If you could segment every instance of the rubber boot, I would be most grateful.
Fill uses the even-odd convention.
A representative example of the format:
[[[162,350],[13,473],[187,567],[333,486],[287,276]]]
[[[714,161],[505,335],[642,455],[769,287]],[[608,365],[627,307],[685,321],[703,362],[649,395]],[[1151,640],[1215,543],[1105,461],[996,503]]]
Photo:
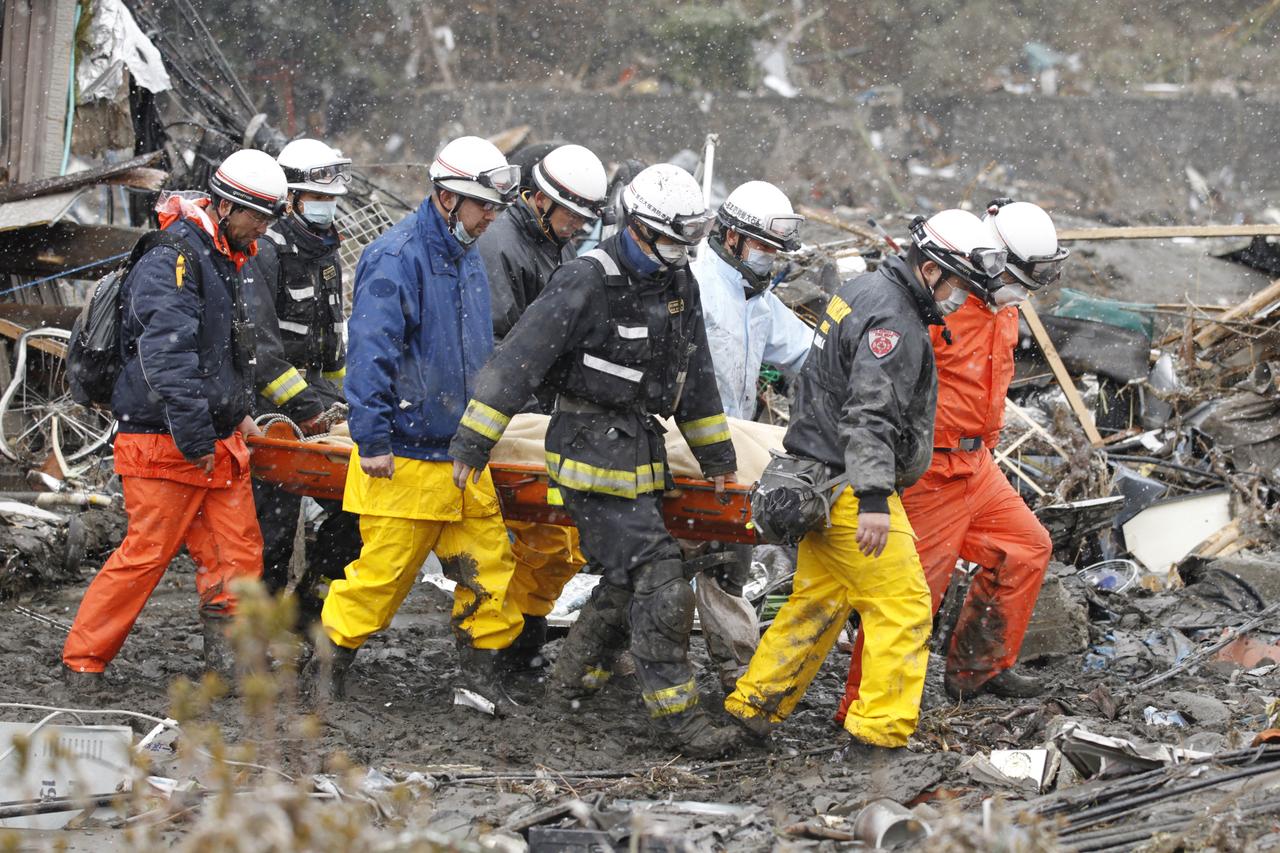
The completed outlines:
[[[200,618],[204,643],[204,660],[206,669],[215,673],[229,684],[233,684],[235,677],[235,656],[227,630],[231,620],[225,616],[217,616],[201,613]]]
[[[499,669],[503,672],[516,673],[537,670],[545,666],[547,662],[542,653],[542,648],[546,641],[548,630],[546,617],[525,615],[523,629],[511,646],[502,650],[499,655]]]
[[[700,705],[681,714],[666,718],[665,725],[668,729],[672,745],[686,757],[702,759],[718,758],[732,753],[742,745],[743,736],[736,726],[718,725]]]
[[[604,686],[612,675],[618,657],[626,647],[629,631],[627,611],[632,595],[631,590],[602,581],[597,586],[591,597],[579,612],[579,616],[562,643],[551,673],[554,685],[572,697],[592,694]]]
[[[1044,686],[1041,680],[1036,677],[1017,672],[1013,669],[1006,669],[987,681],[984,686],[986,691],[997,696],[1008,698],[1033,698],[1041,695],[1044,691]]]
[[[89,701],[96,700],[101,697],[107,685],[104,672],[86,672],[74,670],[63,664],[60,674],[68,696],[75,699]]]
[[[497,717],[511,716],[519,711],[519,706],[507,693],[498,673],[499,650],[476,649],[460,637],[457,642],[459,658],[459,674],[454,693],[454,704],[466,706]]]
[[[303,667],[299,677],[300,692],[306,697],[313,699],[322,695],[331,701],[340,701],[346,698],[346,682],[347,676],[358,650],[339,646],[326,637],[318,641],[322,645],[314,651]]]

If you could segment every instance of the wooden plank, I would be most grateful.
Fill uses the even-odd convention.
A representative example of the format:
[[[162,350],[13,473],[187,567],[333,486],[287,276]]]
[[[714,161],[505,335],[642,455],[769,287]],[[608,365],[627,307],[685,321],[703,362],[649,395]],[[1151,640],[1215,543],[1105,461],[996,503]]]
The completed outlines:
[[[883,242],[883,238],[874,231],[869,228],[850,223],[836,216],[832,213],[804,205],[800,205],[796,210],[808,219],[824,224],[855,235],[876,244]]]
[[[161,158],[163,152],[157,151],[137,156],[122,162],[75,172],[64,176],[52,177],[27,182],[0,186],[0,204],[57,193],[99,183],[116,182],[145,189],[157,189],[167,174],[159,170],[145,169]]]
[[[1263,236],[1280,236],[1280,225],[1258,225],[1161,226],[1147,226],[1058,229],[1059,242],[1140,239],[1201,238]]]
[[[60,358],[66,358],[66,345],[58,341],[47,338],[37,338],[29,339],[28,346]],[[0,319],[0,335],[17,340],[28,329],[12,321]]]
[[[1220,316],[1217,321],[1231,321],[1252,316],[1256,312],[1280,299],[1280,279],[1276,279],[1267,287],[1249,297]],[[1228,330],[1215,322],[1207,326],[1195,335],[1194,342],[1201,348],[1208,347],[1228,334]]]
[[[1091,444],[1096,447],[1103,444],[1103,440],[1094,423],[1092,417],[1070,375],[1062,361],[1033,305],[1029,301],[1021,304],[1022,313],[1033,333],[1071,407]]]

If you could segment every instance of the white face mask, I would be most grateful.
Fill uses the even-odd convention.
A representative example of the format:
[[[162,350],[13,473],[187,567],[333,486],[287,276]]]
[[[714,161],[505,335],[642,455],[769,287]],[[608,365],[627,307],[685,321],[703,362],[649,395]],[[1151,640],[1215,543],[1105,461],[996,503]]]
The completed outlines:
[[[998,309],[1012,305],[1017,305],[1027,300],[1029,293],[1025,287],[1019,284],[1005,284],[994,292],[995,309]]]
[[[935,299],[935,304],[940,314],[945,317],[962,307],[968,299],[969,293],[962,288],[953,286],[952,291],[946,299],[940,300]]]
[[[688,247],[681,244],[673,243],[657,243],[655,247],[660,259],[668,265],[678,265],[688,260]]]
[[[757,249],[748,249],[743,260],[743,264],[756,275],[762,277],[767,276],[772,270],[775,259],[774,254]]]
[[[336,215],[338,201],[334,200],[309,200],[304,202],[301,216],[307,223],[320,229],[327,229],[332,225]]]

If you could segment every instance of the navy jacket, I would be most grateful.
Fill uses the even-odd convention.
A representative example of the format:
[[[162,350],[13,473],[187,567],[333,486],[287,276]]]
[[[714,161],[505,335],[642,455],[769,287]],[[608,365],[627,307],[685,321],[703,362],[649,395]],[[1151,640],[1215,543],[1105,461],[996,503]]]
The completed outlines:
[[[131,270],[123,285],[121,339],[123,367],[112,394],[112,408],[122,432],[171,434],[179,450],[189,459],[213,453],[215,440],[227,438],[250,411],[248,365],[237,364],[233,337],[234,295],[242,285],[239,264],[198,223],[184,218],[168,224],[167,231],[187,241],[200,261],[200,272],[179,270],[179,252],[161,245],[146,253]]]
[[[472,391],[474,380],[493,349],[489,284],[479,252],[461,246],[428,197],[421,206],[365,249],[357,267],[352,314],[348,322],[349,343],[345,389],[350,406],[349,430],[362,456],[395,455],[419,460],[448,461],[448,448]]]

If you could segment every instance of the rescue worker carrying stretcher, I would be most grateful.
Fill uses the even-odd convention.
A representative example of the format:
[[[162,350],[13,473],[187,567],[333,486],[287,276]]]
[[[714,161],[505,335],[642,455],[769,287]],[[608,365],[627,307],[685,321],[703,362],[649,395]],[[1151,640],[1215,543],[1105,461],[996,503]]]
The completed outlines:
[[[345,195],[349,160],[320,140],[300,139],[287,143],[277,159],[288,180],[292,212],[267,230],[254,262],[259,270],[249,294],[257,335],[257,353],[255,414],[278,413],[288,416],[307,436],[326,432],[332,424],[326,413],[334,403],[342,402],[346,360],[342,276],[338,258],[339,236],[334,224],[338,196]],[[264,480],[254,482],[254,497],[263,538],[263,583],[272,594],[286,588],[302,498]],[[339,501],[321,501],[328,515],[317,530],[317,539],[298,589],[304,614],[311,621],[318,617],[320,601],[310,594],[317,578],[341,579],[344,566],[358,556],[360,544],[356,517],[342,512]]]
[[[688,250],[704,237],[711,223],[695,179],[677,166],[662,164],[643,170],[624,190],[625,229],[556,271],[543,294],[529,307],[483,371],[451,447],[456,485],[464,486],[468,477],[479,477],[509,421],[544,381],[559,393],[546,437],[547,470],[551,481],[549,500],[561,502],[577,524],[585,555],[604,575],[563,644],[552,677],[565,690],[577,696],[602,685],[629,636],[645,706],[659,726],[687,756],[712,756],[733,748],[738,736],[732,727],[717,726],[699,703],[699,693],[687,655],[695,601],[678,544],[664,528],[660,494],[670,485],[661,426],[655,416],[673,416],[706,475],[720,488],[736,468],[735,454],[715,383],[696,286],[688,269]]]
[[[477,241],[477,247],[486,267],[492,299],[494,335],[500,343],[526,309],[543,290],[557,267],[574,257],[572,237],[599,217],[608,187],[604,165],[590,150],[578,145],[563,145],[553,149],[532,166],[533,189],[526,189]],[[584,565],[576,528],[508,519],[517,569],[508,593],[525,618],[521,635],[504,653],[501,663],[510,670],[526,670],[543,665],[541,651],[547,636],[547,618],[566,584]],[[549,413],[554,399],[542,402],[530,400],[532,408]]]
[[[929,591],[898,490],[913,484],[927,469],[931,455],[937,380],[928,327],[944,325],[943,316],[963,304],[969,287],[984,283],[1002,272],[1006,259],[979,218],[961,210],[948,210],[912,223],[913,242],[906,258],[888,257],[877,270],[844,282],[829,301],[799,379],[784,447],[790,455],[826,466],[820,482],[842,473],[847,485],[831,505],[830,526],[812,530],[801,540],[792,594],[777,615],[725,707],[752,735],[762,738],[794,710],[831,649],[852,610],[858,611],[866,640],[862,655],[864,688],[845,716],[844,729],[861,744],[892,748],[905,746],[916,726],[927,664],[931,616]]]
[[[344,510],[359,514],[363,545],[359,557],[346,568],[345,579],[332,582],[321,613],[322,628],[331,642],[330,696],[342,696],[347,668],[368,636],[386,627],[412,588],[429,553],[437,554],[446,577],[456,582],[452,623],[461,664],[454,701],[502,714],[514,708],[496,672],[497,655],[522,631],[521,615],[506,593],[515,566],[491,477],[485,472],[461,493],[453,487],[448,447],[482,366],[493,349],[489,286],[474,242],[514,197],[519,175],[494,145],[477,137],[460,137],[444,147],[428,170],[435,189],[419,208],[373,242],[362,254],[357,270],[345,389],[351,404],[350,431],[355,444],[345,484]],[[325,667],[319,654],[308,664],[307,681],[313,685]]]
[[[697,281],[717,384],[725,412],[728,417],[750,420],[756,416],[759,376],[763,363],[771,363],[793,377],[806,360],[814,332],[773,294],[773,271],[779,251],[794,251],[800,247],[799,233],[804,217],[795,213],[785,193],[765,181],[749,181],[733,190],[718,209],[716,227],[690,267]],[[754,607],[742,600],[743,589],[748,580],[753,549],[750,544],[719,545],[735,558],[721,570],[697,578],[703,634],[726,696],[746,669],[758,641],[759,629]],[[708,608],[705,602],[711,583],[740,600],[732,607]],[[736,642],[723,642],[721,635],[736,638]],[[728,620],[721,631],[716,621]]]
[[[288,205],[286,179],[277,163],[262,151],[244,150],[228,155],[210,179],[211,198],[174,193],[163,196],[157,207],[163,239],[139,258],[124,280],[120,298],[120,354],[123,365],[112,392],[111,407],[120,427],[114,443],[114,468],[121,478],[128,521],[125,537],[86,590],[63,650],[63,663],[80,682],[98,680],[120,649],[152,592],[184,543],[198,567],[195,575],[206,665],[226,676],[234,668],[226,629],[238,603],[232,582],[261,577],[262,542],[254,510],[246,434],[259,434],[250,415],[255,338],[243,295],[257,241]]]
[[[947,345],[935,329],[931,337],[939,376],[932,464],[920,480],[902,494],[906,512],[918,536],[917,546],[937,612],[960,558],[980,566],[960,613],[946,655],[945,689],[956,700],[986,691],[1001,696],[1027,698],[1041,693],[1039,681],[1013,670],[1053,550],[1049,535],[991,457],[1003,425],[1006,395],[1014,373],[1013,351],[1018,339],[1018,306],[1032,292],[1055,282],[1069,251],[1058,246],[1056,230],[1048,214],[1030,202],[994,202],[985,220],[991,231],[993,244],[1008,251],[1008,263],[1001,277],[973,290],[946,322],[953,341]],[[854,647],[845,696],[837,720],[860,693],[862,633]]]

